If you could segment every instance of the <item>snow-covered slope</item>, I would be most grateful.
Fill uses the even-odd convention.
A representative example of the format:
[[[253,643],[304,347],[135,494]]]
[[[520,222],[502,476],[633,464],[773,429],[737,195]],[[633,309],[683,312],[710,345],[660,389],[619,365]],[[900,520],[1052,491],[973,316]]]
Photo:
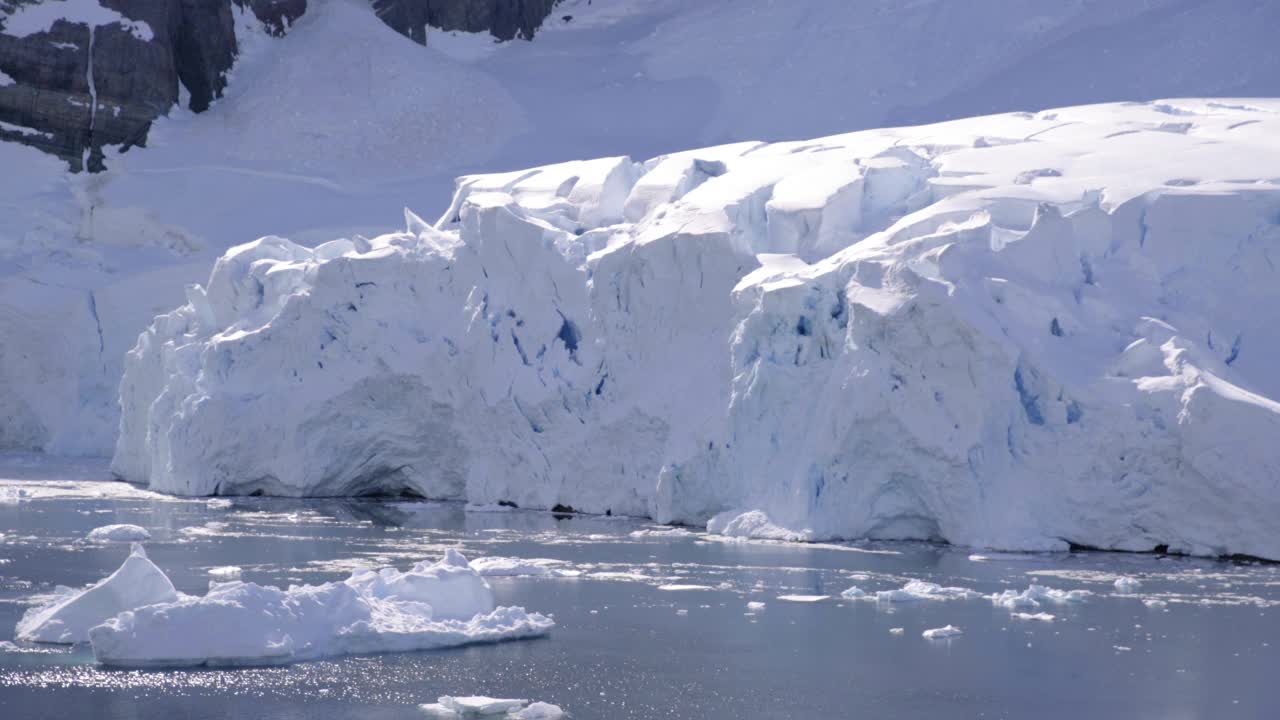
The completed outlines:
[[[120,395],[124,416],[113,467],[122,477],[181,494],[342,494],[409,489],[431,497],[648,515],[663,521],[707,521],[725,532],[785,537],[931,538],[1005,548],[1097,547],[1280,557],[1272,521],[1280,509],[1280,384],[1273,369],[1280,356],[1280,101],[1168,100],[1004,115],[774,144],[742,143],[662,156],[640,164],[621,156],[462,179],[450,207],[433,227],[408,212],[406,232],[335,240],[310,249],[275,236],[230,249],[182,309],[158,318],[129,356]]]
[[[442,209],[455,176],[597,156],[647,157],[699,145],[754,140],[784,140],[886,125],[1075,103],[1185,95],[1280,95],[1280,60],[1271,31],[1280,21],[1280,5],[1266,0],[1013,2],[766,0],[565,0],[532,42],[493,43],[491,37],[432,33],[424,49],[384,26],[362,0],[315,0],[284,39],[268,39],[247,13],[237,13],[239,57],[224,97],[199,116],[180,111],[154,124],[146,147],[106,158],[107,171],[90,177],[65,175],[59,163],[24,147],[0,142],[0,448],[35,448],[61,453],[108,453],[119,417],[114,398],[124,353],[154,314],[182,302],[182,284],[199,281],[224,249],[271,232],[307,243],[354,232],[378,234],[405,204],[432,213]]]

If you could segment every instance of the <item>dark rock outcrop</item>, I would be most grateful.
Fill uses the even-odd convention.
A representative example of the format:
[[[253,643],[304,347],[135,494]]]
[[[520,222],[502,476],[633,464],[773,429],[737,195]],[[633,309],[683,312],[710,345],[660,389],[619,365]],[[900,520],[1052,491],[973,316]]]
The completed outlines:
[[[307,7],[307,0],[234,0],[240,5],[250,8],[259,21],[263,23],[272,35],[282,36],[294,22],[303,15]]]
[[[180,99],[180,85],[190,93],[189,109],[202,113],[225,90],[225,76],[237,53],[232,4],[249,8],[273,35],[281,35],[306,12],[307,0],[99,0],[100,4],[132,21],[146,23],[151,33],[133,32],[119,22],[95,27],[57,19],[44,31],[20,37],[5,32],[5,19],[23,6],[38,4],[46,0],[0,0],[0,141],[22,142],[65,159],[73,171],[104,169],[103,146],[144,146],[153,119],[167,113]],[[371,0],[375,12],[393,29],[425,45],[427,27],[491,33],[498,39],[531,38],[559,0]]]
[[[17,140],[65,158],[73,170],[101,170],[103,145],[119,145],[126,149],[144,144],[152,120],[168,111],[179,100],[179,81],[190,93],[190,108],[201,112],[222,92],[226,74],[237,52],[230,3],[205,0],[101,0],[101,4],[129,19],[146,23],[150,31],[150,40],[117,23],[92,27],[83,23],[55,20],[47,30],[18,38],[0,31],[0,70],[16,82],[0,88],[0,120],[12,127],[0,126],[0,140]]]
[[[518,38],[531,39],[559,0],[372,0],[375,10],[381,19],[392,28],[421,44],[426,44],[427,26],[449,31],[489,32],[500,41]]]

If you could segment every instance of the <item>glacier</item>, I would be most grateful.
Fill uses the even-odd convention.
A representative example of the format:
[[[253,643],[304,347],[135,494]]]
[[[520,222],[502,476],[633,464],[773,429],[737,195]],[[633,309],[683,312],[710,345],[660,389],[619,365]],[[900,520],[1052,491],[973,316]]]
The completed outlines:
[[[0,140],[0,445],[0,449],[84,456],[111,455],[120,418],[115,399],[126,353],[154,316],[182,303],[184,284],[204,281],[214,260],[233,245],[272,232],[306,245],[358,232],[371,237],[393,229],[404,204],[434,215],[444,207],[456,175],[537,166],[575,158],[622,155],[650,157],[688,148],[748,140],[783,140],[1015,110],[1180,96],[1280,96],[1280,54],[1274,51],[1280,4],[1264,0],[1012,2],[1005,0],[866,0],[854,3],[825,0],[563,0],[532,42],[494,43],[492,36],[430,30],[426,48],[396,33],[379,20],[366,0],[310,0],[302,17],[279,39],[250,13],[233,12],[239,56],[228,75],[226,93],[203,114],[176,107],[153,124],[144,149],[105,148],[105,173],[68,174],[64,163],[24,145]],[[66,12],[89,3],[46,2]],[[47,11],[23,4],[27,20]],[[0,93],[27,91],[6,85],[0,71]]]
[[[1014,113],[788,142],[731,144],[637,160],[613,157],[460,178],[448,210],[433,224],[407,210],[405,231],[334,239],[310,248],[273,235],[229,249],[216,263],[205,285],[187,287],[187,304],[155,319],[126,358],[113,471],[124,479],[182,495],[266,494],[304,496],[404,493],[474,503],[632,515],[784,539],[924,539],[1000,549],[1049,550],[1077,547],[1279,558],[1280,464],[1280,284],[1273,256],[1280,242],[1280,101],[1179,99]]]

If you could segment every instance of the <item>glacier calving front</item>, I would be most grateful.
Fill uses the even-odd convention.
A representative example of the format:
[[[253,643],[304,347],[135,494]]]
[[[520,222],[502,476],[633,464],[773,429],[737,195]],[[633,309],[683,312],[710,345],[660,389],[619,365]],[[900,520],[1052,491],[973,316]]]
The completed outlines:
[[[1280,373],[1280,102],[1179,100],[1022,113],[768,145],[743,143],[669,155],[641,163],[616,157],[461,179],[451,208],[433,227],[409,213],[405,233],[334,240],[312,250],[274,236],[233,248],[218,261],[205,288],[190,288],[187,305],[157,319],[127,358],[115,472],[181,494],[343,495],[407,489],[430,497],[644,515],[663,521],[699,522],[776,537],[938,538],[962,544],[1023,549],[1090,547],[1280,557]]]

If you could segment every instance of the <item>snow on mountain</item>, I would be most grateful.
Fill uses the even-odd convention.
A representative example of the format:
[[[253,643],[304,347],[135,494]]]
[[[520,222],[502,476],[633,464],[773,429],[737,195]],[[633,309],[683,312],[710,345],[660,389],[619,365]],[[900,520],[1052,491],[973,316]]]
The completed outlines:
[[[48,32],[54,23],[59,21],[97,26],[118,25],[142,41],[150,41],[153,37],[153,31],[146,22],[133,20],[112,9],[102,6],[98,0],[50,0],[41,4],[21,5],[12,13],[3,18],[4,34],[22,38],[38,33]]]
[[[421,47],[382,24],[364,0],[314,0],[285,38],[270,38],[248,12],[235,9],[239,56],[224,96],[200,115],[179,109],[153,124],[145,147],[107,155],[105,173],[68,176],[58,161],[25,147],[0,142],[0,147],[0,356],[0,447],[77,454],[109,454],[119,422],[116,395],[124,354],[153,316],[182,302],[184,284],[203,280],[211,263],[228,247],[271,233],[306,244],[353,233],[380,234],[404,205],[438,212],[457,174],[501,171],[593,156],[649,157],[700,145],[809,137],[864,128],[1076,103],[1189,95],[1280,95],[1280,60],[1270,32],[1280,18],[1280,6],[1265,0],[1034,3],[877,0],[873,2],[734,0],[565,0],[531,42],[495,43],[489,35],[433,32]],[[805,181],[777,188],[775,205],[815,202]],[[24,6],[21,17],[94,5],[77,0]],[[662,201],[666,180],[650,176],[658,195],[635,194],[631,213]],[[828,194],[854,193],[838,173],[822,180]],[[814,251],[833,250],[838,239],[813,237]],[[688,178],[692,182],[717,169],[713,161]]]
[[[924,538],[1009,549],[1095,547],[1280,557],[1272,521],[1280,507],[1280,385],[1273,370],[1280,348],[1275,252],[1280,231],[1280,102],[1271,100],[1169,100],[1018,113],[772,144],[740,143],[634,161],[618,156],[461,179],[450,207],[433,226],[406,211],[407,229],[370,239],[352,235],[308,248],[275,236],[231,248],[181,309],[157,318],[128,357],[121,392],[123,417],[113,469],[125,478],[178,494],[340,495],[410,490],[429,497],[643,515],[783,538]]]

